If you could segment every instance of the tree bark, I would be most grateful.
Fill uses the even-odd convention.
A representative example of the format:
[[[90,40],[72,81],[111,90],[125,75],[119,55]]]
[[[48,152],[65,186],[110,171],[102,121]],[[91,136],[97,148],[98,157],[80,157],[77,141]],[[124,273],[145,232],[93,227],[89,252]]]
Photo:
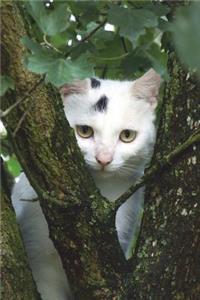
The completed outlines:
[[[4,123],[9,133],[16,154],[30,182],[40,197],[41,205],[49,225],[50,235],[61,257],[64,268],[69,275],[71,285],[74,289],[75,299],[100,299],[111,298],[123,292],[123,280],[129,266],[124,257],[118,242],[115,226],[115,212],[114,205],[100,195],[93,182],[87,170],[75,140],[74,135],[65,118],[61,100],[52,87],[44,85],[37,76],[27,71],[22,63],[25,52],[20,40],[26,33],[23,21],[15,4],[11,1],[4,1],[2,9],[2,70],[4,75],[8,75],[15,80],[15,91],[6,93],[2,103],[4,110],[29,94],[27,99],[23,101],[4,118]],[[26,117],[20,127],[20,121],[25,113]],[[17,133],[13,134],[19,126]]]
[[[4,1],[3,5],[2,24],[2,67],[4,74],[11,76],[15,80],[16,86],[15,92],[8,92],[2,101],[4,110],[23,97],[31,90],[30,96],[8,114],[4,120],[14,147],[16,154],[32,185],[40,197],[40,202],[47,219],[50,230],[50,235],[61,257],[64,268],[68,274],[76,299],[129,299],[196,299],[200,289],[198,280],[200,276],[197,262],[198,258],[199,240],[198,214],[199,210],[196,187],[199,181],[197,177],[197,157],[198,145],[188,150],[180,160],[163,174],[158,174],[157,178],[147,186],[144,219],[136,256],[126,263],[118,242],[114,224],[115,214],[115,207],[99,194],[86,168],[72,132],[64,116],[61,100],[53,89],[43,83],[38,84],[39,78],[26,70],[22,63],[25,50],[19,40],[26,32],[21,16],[12,1]],[[154,157],[154,161],[172,150],[189,136],[197,124],[197,112],[196,105],[199,94],[199,87],[193,77],[187,78],[187,74],[182,68],[176,58],[172,57],[169,62],[169,69],[172,80],[166,85],[163,106],[163,116],[158,134],[158,139]],[[25,112],[26,117],[15,135],[13,133],[19,125],[19,121]]]
[[[199,161],[200,147],[199,143],[186,151],[176,164],[165,170],[165,172],[156,176],[146,188],[144,219],[138,247],[137,256],[134,258],[131,290],[127,299],[132,299],[130,294],[134,295],[134,299],[199,299],[200,291],[200,224],[199,220],[200,210],[200,191],[199,186],[200,178],[200,174],[198,165]],[[169,60],[169,64],[170,81],[166,83],[162,109],[162,117],[159,129],[153,162],[161,158],[168,153],[190,136],[192,132],[199,127],[199,116],[198,107],[200,91],[200,86],[196,78],[183,69],[175,55],[171,54]]]
[[[31,272],[29,268],[28,263],[23,244],[21,240],[20,232],[16,223],[15,215],[7,192],[7,188],[3,184],[5,181],[5,171],[4,174],[4,180],[1,185],[1,231],[0,242],[2,251],[1,254],[1,259],[0,263],[1,267],[1,275],[2,279],[1,292],[2,299],[7,300],[23,300],[21,299],[40,300],[41,298],[37,291],[36,286],[33,280]],[[3,165],[1,165],[1,171],[3,171]]]

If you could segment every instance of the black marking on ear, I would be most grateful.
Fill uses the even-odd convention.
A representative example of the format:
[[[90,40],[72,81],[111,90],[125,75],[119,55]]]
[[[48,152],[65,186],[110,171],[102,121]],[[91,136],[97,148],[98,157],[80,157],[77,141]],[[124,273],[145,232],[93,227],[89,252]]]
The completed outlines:
[[[95,111],[102,112],[106,111],[107,110],[108,98],[104,95],[103,95],[94,106]]]
[[[94,88],[99,88],[101,84],[101,82],[100,81],[94,78],[90,78],[91,82],[91,87]]]

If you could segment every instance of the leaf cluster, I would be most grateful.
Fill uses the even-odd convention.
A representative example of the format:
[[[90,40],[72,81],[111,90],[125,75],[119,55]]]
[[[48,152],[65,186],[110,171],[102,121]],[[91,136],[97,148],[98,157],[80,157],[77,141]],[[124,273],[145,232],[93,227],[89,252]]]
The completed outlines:
[[[152,67],[167,80],[167,50],[175,46],[182,62],[195,71],[200,72],[199,58],[200,46],[199,28],[200,24],[200,3],[193,3],[189,6],[180,5],[174,15],[174,9],[159,1],[66,1],[56,0],[42,1],[29,0],[19,3],[29,24],[30,35],[23,38],[22,42],[28,50],[24,62],[29,71],[39,74],[45,74],[46,81],[57,87],[74,80],[92,76],[125,79],[133,79]],[[13,82],[8,78],[3,78],[1,86],[1,96],[8,89],[13,87]],[[173,13],[174,18],[170,18]]]
[[[174,34],[174,40],[177,52],[179,56],[183,63],[193,71],[197,72],[198,76],[200,76],[200,58],[199,60],[200,46],[200,2],[196,1],[192,3],[192,5],[179,8],[177,12],[175,21],[172,30]]]
[[[162,75],[166,76],[166,70],[167,54],[163,51],[161,40],[164,31],[159,27],[163,17],[169,12],[169,8],[160,3],[143,2],[133,1],[61,1],[41,2],[30,0],[25,3],[24,9],[30,20],[32,33],[32,37],[24,37],[22,41],[29,51],[25,61],[26,66],[29,70],[38,74],[46,74],[46,80],[54,85],[58,87],[75,79],[81,79],[95,74],[100,77],[118,78],[123,79],[132,78],[149,68],[152,67]]]

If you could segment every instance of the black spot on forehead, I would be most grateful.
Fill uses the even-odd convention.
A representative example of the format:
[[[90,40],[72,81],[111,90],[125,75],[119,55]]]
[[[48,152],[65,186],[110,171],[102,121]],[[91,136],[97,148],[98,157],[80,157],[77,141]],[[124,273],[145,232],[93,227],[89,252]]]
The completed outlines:
[[[99,88],[101,84],[101,82],[95,78],[90,78],[91,82],[91,87],[94,88]]]
[[[94,106],[94,110],[99,112],[103,112],[107,110],[108,98],[104,95],[100,97],[100,98]]]

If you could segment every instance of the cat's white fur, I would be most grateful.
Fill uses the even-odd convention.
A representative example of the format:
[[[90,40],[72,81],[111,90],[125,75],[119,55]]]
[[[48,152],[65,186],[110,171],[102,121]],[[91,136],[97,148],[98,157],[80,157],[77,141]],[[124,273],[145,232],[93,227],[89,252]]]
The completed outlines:
[[[100,80],[100,86],[92,89],[90,79],[65,86],[61,89],[66,116],[70,124],[74,129],[76,125],[87,125],[93,128],[94,136],[88,139],[82,138],[75,132],[78,144],[97,186],[100,190],[102,195],[113,201],[128,189],[143,173],[145,167],[151,156],[155,138],[155,128],[154,124],[156,100],[160,82],[160,76],[153,70],[151,70],[134,82],[126,81]],[[23,173],[19,181],[14,187],[12,195],[12,200],[21,229],[33,274],[43,300],[62,300],[71,299],[68,283],[57,252],[48,236],[48,227],[38,202],[24,202],[19,199],[32,199],[38,197]],[[130,258],[134,236],[138,231],[143,209],[143,191],[141,188],[119,208],[116,215],[116,225],[119,241],[126,257]],[[125,129],[131,129],[137,132],[135,140],[130,143],[124,143],[119,138],[119,133]],[[95,104],[104,95],[108,98],[106,110],[100,112],[94,110]],[[99,154],[102,157],[109,157],[112,161],[102,169],[96,158]]]

